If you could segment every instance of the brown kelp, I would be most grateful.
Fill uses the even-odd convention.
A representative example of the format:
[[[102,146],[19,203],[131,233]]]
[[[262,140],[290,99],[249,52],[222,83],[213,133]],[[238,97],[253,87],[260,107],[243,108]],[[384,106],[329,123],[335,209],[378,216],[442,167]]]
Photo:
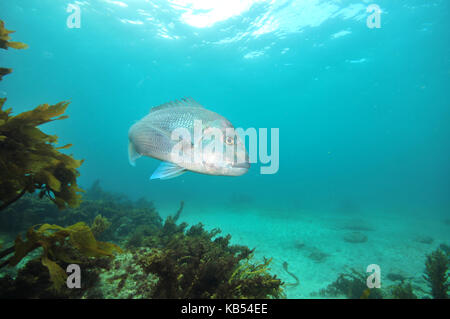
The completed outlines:
[[[56,120],[67,118],[63,115],[69,103],[61,102],[53,105],[43,104],[30,111],[13,116],[11,108],[2,109],[7,99],[3,97],[0,101],[0,210],[2,210],[25,194],[39,191],[40,197],[47,196],[61,209],[68,207],[74,207],[79,204],[81,197],[79,193],[83,191],[78,187],[76,180],[79,175],[77,168],[82,164],[82,160],[76,160],[71,156],[62,153],[58,150],[69,148],[70,144],[60,147],[55,146],[57,139],[57,135],[48,135],[41,131],[37,126]],[[25,44],[18,42],[11,42],[9,34],[13,32],[5,29],[4,22],[0,20],[0,48],[6,49],[10,47],[18,49],[27,48]],[[11,73],[11,69],[2,69],[1,75]]]
[[[19,42],[10,41],[11,39],[12,38],[8,35],[15,32],[13,31],[7,30],[4,25],[4,21],[0,20],[0,48],[3,49],[7,50],[9,48],[20,49],[24,49],[28,47],[26,44]],[[13,69],[0,67],[0,80],[1,82],[3,76],[11,73]]]
[[[110,243],[96,241],[90,228],[85,223],[81,222],[65,228],[57,225],[44,224],[37,229],[31,226],[26,235],[26,241],[22,240],[21,235],[16,238],[14,247],[15,251],[14,255],[7,260],[8,266],[16,266],[27,254],[42,246],[41,263],[48,269],[54,290],[59,290],[66,282],[67,275],[64,269],[62,269],[56,262],[75,263],[81,263],[80,257],[97,257],[108,256],[112,257],[114,252],[123,252],[117,245]]]
[[[17,115],[12,115],[12,110],[3,108],[7,98],[1,98],[0,103],[0,210],[8,211],[10,206],[27,193],[34,194],[37,190],[40,200],[45,196],[50,202],[54,202],[59,209],[78,206],[81,200],[80,190],[76,180],[79,175],[77,169],[83,162],[60,152],[61,149],[67,149],[71,144],[56,148],[57,136],[45,134],[37,126],[53,121],[68,118],[63,115],[69,103],[61,102],[53,105],[43,104],[30,111],[24,112]],[[9,259],[0,263],[0,268],[7,266],[14,267],[30,254],[34,254],[39,248],[42,253],[39,257],[41,266],[46,267],[53,290],[60,290],[66,280],[67,275],[61,265],[65,263],[74,262],[82,263],[91,257],[113,256],[112,252],[122,252],[116,244],[97,241],[90,228],[84,222],[79,222],[67,227],[48,224],[32,225],[26,233],[26,240],[22,240],[21,235],[17,236],[13,246],[0,252],[0,259],[13,254]],[[9,34],[13,32],[8,30],[4,26],[4,22],[0,20],[0,48],[5,49],[11,48],[20,49],[27,48],[25,44],[18,42],[12,42]],[[97,219],[93,225],[96,232],[104,231],[106,224],[105,220]],[[3,75],[11,73],[11,69],[1,68],[0,73],[0,81]],[[13,280],[5,276],[1,282]],[[27,213],[37,207],[28,207]]]
[[[19,201],[6,208],[6,214],[0,215],[0,230],[7,231],[2,225],[6,224],[17,232],[39,220],[45,221],[47,226],[32,227],[30,236],[35,236],[41,227],[48,228],[54,224],[69,225],[48,229],[50,238],[56,242],[63,235],[68,233],[63,250],[53,253],[54,246],[48,253],[49,258],[63,269],[69,261],[81,262],[82,276],[83,280],[81,291],[70,291],[63,286],[59,291],[52,289],[53,285],[48,266],[55,266],[44,259],[44,266],[41,261],[44,251],[36,249],[23,258],[21,264],[26,263],[24,268],[19,268],[17,276],[6,276],[0,279],[0,297],[45,298],[215,298],[276,298],[284,296],[281,280],[269,273],[270,259],[264,259],[261,263],[254,260],[252,251],[248,247],[229,244],[230,236],[219,237],[220,229],[205,230],[201,224],[190,227],[185,223],[177,222],[182,217],[183,203],[173,215],[162,220],[151,201],[143,199],[134,202],[123,197],[110,194],[100,187],[97,181],[85,194],[82,202],[77,208],[68,208],[62,215],[49,199],[38,199],[38,196],[27,194]],[[115,254],[115,259],[107,258],[109,254],[100,254],[97,258],[87,257],[84,250],[73,246],[67,228],[76,231],[81,226],[73,221],[85,221],[84,227],[86,232],[91,224],[88,242],[97,241],[99,235],[123,247],[128,247],[123,253]],[[55,271],[54,280],[61,283],[62,273]],[[41,289],[34,288],[37,284]]]
[[[11,109],[3,110],[2,108],[6,99],[0,99],[0,199],[1,203],[0,210],[5,208],[27,192],[32,193],[39,190],[39,197],[48,196],[60,209],[78,206],[82,197],[78,194],[82,191],[78,186],[76,180],[79,175],[77,168],[82,164],[82,160],[76,160],[71,156],[62,153],[58,150],[71,146],[54,147],[58,137],[45,134],[37,126],[54,120],[67,118],[61,115],[69,104],[63,101],[54,105],[43,104],[32,110],[11,117]]]
[[[7,50],[9,48],[20,49],[24,49],[28,47],[27,45],[21,42],[16,42],[10,41],[11,39],[12,38],[8,35],[15,32],[16,31],[7,30],[4,25],[4,21],[0,20],[0,48],[3,49]]]

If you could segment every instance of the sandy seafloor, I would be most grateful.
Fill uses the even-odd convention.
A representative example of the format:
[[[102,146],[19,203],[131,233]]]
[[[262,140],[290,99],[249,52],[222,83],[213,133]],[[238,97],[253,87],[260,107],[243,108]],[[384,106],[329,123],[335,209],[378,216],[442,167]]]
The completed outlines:
[[[425,296],[419,289],[428,290],[423,274],[425,267],[426,255],[438,247],[441,243],[450,244],[450,226],[441,219],[431,218],[424,213],[421,217],[395,214],[387,212],[382,213],[338,215],[333,213],[306,211],[292,211],[260,210],[253,208],[237,208],[223,207],[222,209],[196,206],[188,203],[180,219],[191,225],[202,222],[206,229],[220,228],[223,234],[232,234],[231,243],[246,245],[251,248],[256,248],[254,257],[260,260],[264,256],[273,258],[271,270],[287,283],[293,283],[294,279],[283,270],[283,262],[288,262],[290,272],[296,274],[300,281],[300,285],[286,288],[287,298],[322,298],[314,293],[334,282],[340,273],[348,271],[352,268],[362,272],[366,272],[366,267],[371,264],[378,264],[381,268],[381,286],[385,288],[395,283],[387,278],[388,273],[399,274],[409,279],[415,289],[415,293],[420,297]],[[368,240],[363,243],[347,243],[342,237],[356,229],[367,236]],[[177,207],[159,207],[158,209],[162,216],[173,214]],[[325,255],[324,259],[314,260],[310,255]]]

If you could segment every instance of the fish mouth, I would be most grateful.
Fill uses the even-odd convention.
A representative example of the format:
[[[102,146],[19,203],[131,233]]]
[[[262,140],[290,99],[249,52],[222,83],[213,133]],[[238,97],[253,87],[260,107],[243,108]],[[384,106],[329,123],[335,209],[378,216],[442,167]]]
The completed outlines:
[[[236,163],[232,165],[232,168],[236,168],[249,169],[250,167],[250,163],[246,162],[242,162],[240,163]]]

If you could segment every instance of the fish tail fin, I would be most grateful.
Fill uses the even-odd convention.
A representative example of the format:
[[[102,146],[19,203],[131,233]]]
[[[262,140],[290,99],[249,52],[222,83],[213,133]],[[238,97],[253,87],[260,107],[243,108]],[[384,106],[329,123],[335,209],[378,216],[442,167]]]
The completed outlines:
[[[137,152],[135,148],[133,143],[130,141],[129,140],[128,149],[128,156],[130,165],[135,166],[135,161],[142,156],[142,155]]]

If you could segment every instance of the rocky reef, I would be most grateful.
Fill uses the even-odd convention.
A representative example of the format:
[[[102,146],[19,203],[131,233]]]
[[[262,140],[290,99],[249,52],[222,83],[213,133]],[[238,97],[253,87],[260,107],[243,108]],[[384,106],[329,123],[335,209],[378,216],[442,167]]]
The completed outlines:
[[[3,245],[8,248],[13,244],[11,240],[18,233],[26,233],[27,242],[19,235],[15,241],[14,255],[2,263],[4,267],[0,268],[0,298],[219,298],[277,298],[284,297],[282,281],[270,273],[270,258],[259,262],[254,260],[252,250],[245,246],[229,245],[230,235],[220,236],[220,229],[207,231],[201,223],[190,227],[185,223],[177,223],[185,203],[181,203],[179,210],[164,220],[159,215],[152,202],[142,199],[133,202],[123,196],[111,194],[102,190],[96,181],[87,191],[79,207],[66,209],[62,214],[51,200],[28,194],[7,208],[0,216],[0,231],[4,238],[11,238]],[[63,282],[67,276],[64,271],[69,263],[79,264],[82,270],[82,289],[67,289]]]
[[[353,269],[349,272],[340,274],[336,280],[336,281],[330,284],[325,288],[319,291],[318,294],[323,297],[329,297],[336,298],[340,296],[343,296],[349,299],[381,299],[382,295],[379,289],[368,289],[366,282],[366,274],[357,271]]]
[[[445,244],[441,244],[438,248],[426,256],[424,273],[423,277],[428,285],[428,290],[411,283],[412,277],[406,277],[400,274],[390,273],[385,277],[396,284],[388,285],[383,284],[381,288],[368,288],[366,282],[368,274],[352,269],[339,275],[335,281],[319,291],[311,295],[329,298],[338,298],[342,297],[352,299],[418,299],[419,297],[423,299],[448,299],[449,285],[449,264],[450,260],[449,247]]]

